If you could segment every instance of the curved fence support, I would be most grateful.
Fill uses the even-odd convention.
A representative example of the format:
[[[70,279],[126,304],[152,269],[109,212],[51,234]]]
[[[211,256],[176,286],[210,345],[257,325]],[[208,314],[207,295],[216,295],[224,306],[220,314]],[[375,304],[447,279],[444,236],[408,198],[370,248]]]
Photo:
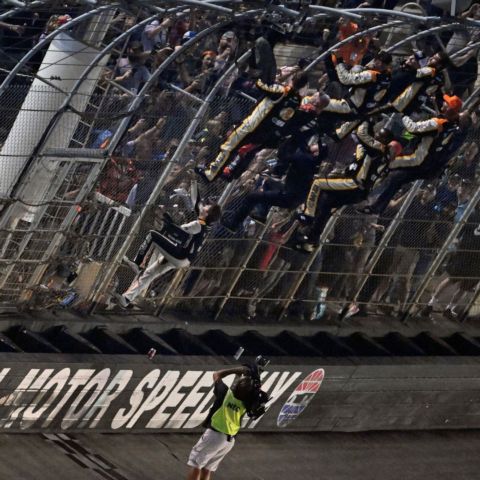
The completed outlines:
[[[464,29],[465,27],[457,22],[452,24],[444,25],[436,27],[431,28],[410,36],[398,42],[391,46],[386,49],[387,52],[393,52],[400,47],[406,44],[410,43],[414,41],[431,35],[435,35],[441,32],[456,29]]]
[[[207,113],[208,107],[228,76],[238,67],[235,63],[228,68],[214,86],[206,98],[189,126],[170,161],[162,173],[158,181],[147,202],[147,205],[153,205],[159,195],[168,176],[176,161],[179,159],[196,129]],[[124,243],[113,259],[109,267],[103,276],[101,281],[93,298],[93,303],[97,302],[100,297],[108,286],[115,272],[129,248],[135,236],[139,230],[145,214],[145,207],[135,221]],[[250,56],[250,52],[246,52],[237,62],[243,62]]]
[[[111,3],[113,4],[102,6],[73,19],[69,22],[63,25],[48,35],[31,49],[11,71],[4,80],[0,86],[0,97],[1,97],[16,75],[36,53],[40,51],[45,47],[60,33],[69,30],[74,26],[80,24],[84,21],[93,18],[94,16],[107,10],[116,9],[121,9],[122,5],[119,3]]]
[[[442,263],[450,248],[454,240],[456,239],[462,228],[467,222],[470,215],[472,213],[480,199],[480,186],[468,203],[459,221],[455,224],[429,268],[425,274],[423,280],[419,286],[403,319],[403,321],[407,321],[411,316],[418,305],[423,295],[427,289],[438,268]]]

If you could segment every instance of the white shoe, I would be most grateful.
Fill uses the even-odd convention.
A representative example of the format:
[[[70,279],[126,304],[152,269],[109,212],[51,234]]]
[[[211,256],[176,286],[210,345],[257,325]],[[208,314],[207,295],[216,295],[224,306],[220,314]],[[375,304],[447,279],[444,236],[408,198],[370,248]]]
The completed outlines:
[[[140,268],[136,263],[132,261],[126,256],[124,256],[122,260],[122,261],[134,271],[136,275],[139,275],[141,272]]]
[[[120,294],[116,293],[114,296],[116,300],[118,305],[123,308],[127,308],[130,306],[131,302],[124,296]]]

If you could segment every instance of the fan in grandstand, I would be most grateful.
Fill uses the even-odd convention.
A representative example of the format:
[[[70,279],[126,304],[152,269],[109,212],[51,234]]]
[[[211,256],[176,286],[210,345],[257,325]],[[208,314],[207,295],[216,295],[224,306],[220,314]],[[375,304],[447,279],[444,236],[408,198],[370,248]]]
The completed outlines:
[[[161,276],[174,269],[187,268],[200,250],[207,234],[208,229],[214,222],[218,221],[221,215],[221,208],[217,203],[207,204],[201,204],[198,199],[198,195],[194,194],[198,219],[178,226],[174,224],[168,216],[166,217],[161,231],[150,231],[138,252],[133,262],[125,257],[124,261],[134,270],[137,276],[127,290],[121,295],[116,296],[121,307],[126,308],[131,304],[141,295],[147,292],[152,283]]]

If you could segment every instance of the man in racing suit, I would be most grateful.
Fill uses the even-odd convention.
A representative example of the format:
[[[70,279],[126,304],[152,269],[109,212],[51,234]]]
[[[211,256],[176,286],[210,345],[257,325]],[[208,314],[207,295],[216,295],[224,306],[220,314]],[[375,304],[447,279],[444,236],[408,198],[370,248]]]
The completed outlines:
[[[389,166],[390,172],[386,178],[382,192],[372,204],[360,210],[365,213],[382,213],[395,194],[403,185],[419,179],[433,179],[442,173],[451,157],[458,149],[464,141],[467,134],[467,128],[470,123],[470,116],[468,112],[459,113],[462,106],[462,102],[459,97],[444,95],[444,102],[440,115],[434,116],[427,120],[415,122],[408,116],[403,118],[403,123],[407,132],[415,136],[416,144],[414,149],[411,153],[398,156]]]
[[[342,59],[336,59],[335,55],[333,58],[338,79],[342,85],[350,87],[347,100],[353,109],[357,114],[357,119],[349,122],[344,122],[341,127],[337,129],[336,134],[340,140],[349,135],[362,121],[362,119],[370,117],[372,111],[376,110],[383,101],[390,85],[391,79],[390,65],[392,61],[391,55],[385,52],[379,52],[368,66],[359,71],[355,71],[357,67],[349,70]]]
[[[370,124],[365,121],[357,128],[356,135],[358,140],[354,161],[347,166],[343,176],[339,177],[324,177],[316,178],[313,182],[308,195],[304,211],[300,218],[301,223],[308,224],[314,221],[305,234],[297,235],[297,241],[293,248],[309,253],[313,251],[318,244],[318,240],[334,208],[338,208],[345,205],[358,203],[365,199],[386,170],[387,161],[400,153],[401,147],[398,142],[391,142],[391,133],[383,128],[376,134],[372,134]]]

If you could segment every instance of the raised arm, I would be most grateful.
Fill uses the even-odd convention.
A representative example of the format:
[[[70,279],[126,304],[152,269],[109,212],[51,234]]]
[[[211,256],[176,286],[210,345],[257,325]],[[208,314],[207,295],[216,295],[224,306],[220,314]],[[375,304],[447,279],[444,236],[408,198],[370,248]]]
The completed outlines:
[[[214,382],[216,382],[230,375],[249,375],[250,371],[248,367],[242,366],[238,366],[240,367],[236,367],[227,369],[220,370],[213,373],[213,378]]]

